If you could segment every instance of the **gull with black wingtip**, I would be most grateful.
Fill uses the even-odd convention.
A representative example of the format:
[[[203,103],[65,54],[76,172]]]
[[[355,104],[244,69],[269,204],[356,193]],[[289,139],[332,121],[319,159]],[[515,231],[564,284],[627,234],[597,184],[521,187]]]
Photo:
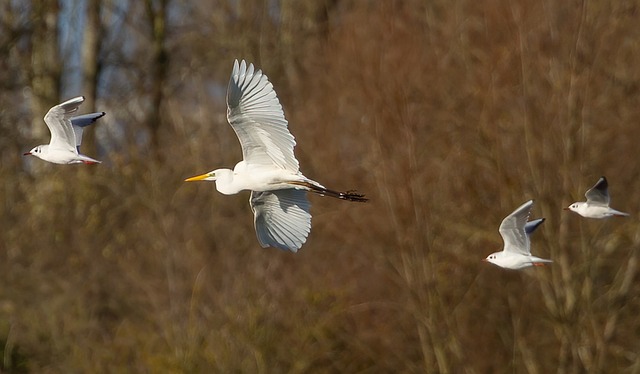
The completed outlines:
[[[624,217],[629,215],[629,214],[610,208],[610,197],[608,191],[608,183],[606,178],[603,175],[592,188],[585,193],[587,200],[586,202],[576,202],[563,209],[565,210],[569,210],[587,218],[601,219],[616,216]]]
[[[105,115],[105,112],[92,113],[79,116],[71,117],[76,112],[85,99],[82,95],[64,102],[51,108],[45,116],[44,120],[51,133],[51,139],[49,144],[36,146],[30,151],[23,154],[26,155],[32,155],[48,162],[59,164],[74,164],[78,163],[91,164],[96,164],[102,162],[79,153],[82,139],[83,128],[93,123],[99,118]]]
[[[542,266],[546,263],[551,263],[551,260],[541,258],[531,255],[530,246],[530,234],[545,220],[542,218],[527,222],[533,205],[533,200],[530,200],[519,207],[504,219],[499,227],[499,231],[504,243],[503,250],[489,255],[484,261],[492,263],[503,268],[518,270],[532,266]]]

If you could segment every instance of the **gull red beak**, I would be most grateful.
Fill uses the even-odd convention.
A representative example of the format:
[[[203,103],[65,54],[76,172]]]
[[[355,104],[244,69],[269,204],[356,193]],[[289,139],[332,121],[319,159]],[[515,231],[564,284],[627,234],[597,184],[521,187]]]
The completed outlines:
[[[32,154],[31,152],[27,152],[22,155],[24,156],[29,155],[33,155]]]
[[[567,207],[566,207],[564,208],[562,209],[564,210],[571,210]]]

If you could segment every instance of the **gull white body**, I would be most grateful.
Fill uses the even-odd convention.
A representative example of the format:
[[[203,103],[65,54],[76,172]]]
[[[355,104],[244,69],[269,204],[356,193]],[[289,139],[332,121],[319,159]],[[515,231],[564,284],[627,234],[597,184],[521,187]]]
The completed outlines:
[[[236,164],[233,170],[227,169],[217,169],[201,175],[186,179],[186,181],[215,181],[217,190],[224,195],[236,194],[243,190],[251,190],[250,205],[254,215],[254,225],[259,242],[262,247],[271,246],[295,252],[304,244],[311,228],[310,206],[306,195],[307,191],[351,201],[363,202],[367,200],[364,196],[353,192],[338,192],[327,189],[320,184],[304,176],[299,170],[299,165],[294,153],[295,139],[291,134],[281,106],[272,85],[263,73],[244,61],[240,63],[235,60],[227,92],[227,119],[238,137],[242,148],[243,160]]]
[[[629,216],[629,214],[610,208],[610,197],[608,191],[608,183],[605,177],[603,175],[594,186],[585,193],[587,200],[586,202],[575,202],[564,210],[570,210],[586,218],[602,219],[614,216]]]
[[[106,114],[103,112],[86,114],[81,116],[71,117],[73,113],[77,112],[79,106],[84,101],[84,97],[80,96],[64,102],[51,108],[45,116],[44,120],[51,133],[51,142],[47,145],[39,145],[23,155],[32,155],[48,162],[59,164],[73,164],[77,163],[94,164],[101,162],[79,153],[82,138],[83,128],[93,123],[99,118]]]
[[[499,230],[504,242],[503,251],[492,253],[484,260],[503,268],[516,270],[526,268],[532,266],[541,266],[552,261],[531,255],[530,248],[530,235],[538,226],[544,222],[544,218],[527,222],[534,201],[530,200],[519,207],[502,221]]]
[[[586,202],[576,202],[569,207],[569,211],[570,210],[586,218],[602,219],[607,218],[614,216],[620,216],[622,217],[629,216],[629,214],[611,208],[607,206],[596,205],[590,204]]]

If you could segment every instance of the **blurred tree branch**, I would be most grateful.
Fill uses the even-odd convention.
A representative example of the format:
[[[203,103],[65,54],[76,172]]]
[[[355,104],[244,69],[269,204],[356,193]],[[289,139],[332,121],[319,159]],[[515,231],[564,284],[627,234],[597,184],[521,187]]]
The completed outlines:
[[[54,105],[58,103],[61,83],[62,64],[59,54],[58,26],[59,6],[58,1],[32,1],[30,9],[33,28],[30,40],[30,52],[26,66],[31,66],[29,77],[32,94],[32,109],[34,114],[32,126],[32,133],[34,138],[45,138],[48,131],[42,122],[42,116]]]
[[[82,71],[82,95],[86,96],[82,107],[83,111],[90,112],[100,111],[96,106],[96,101],[98,92],[98,83],[102,65],[102,61],[100,59],[104,32],[101,20],[102,6],[103,0],[87,0],[86,5],[86,18],[83,33],[81,61]],[[83,137],[83,147],[85,154],[96,154],[97,150],[95,139],[95,131],[86,131]]]
[[[151,27],[151,38],[152,50],[150,75],[151,95],[151,106],[145,121],[150,131],[151,146],[154,157],[159,160],[163,160],[159,134],[160,127],[165,125],[162,114],[164,105],[164,92],[166,88],[167,76],[170,60],[166,44],[167,34],[167,16],[168,0],[145,0],[145,7],[147,19]]]

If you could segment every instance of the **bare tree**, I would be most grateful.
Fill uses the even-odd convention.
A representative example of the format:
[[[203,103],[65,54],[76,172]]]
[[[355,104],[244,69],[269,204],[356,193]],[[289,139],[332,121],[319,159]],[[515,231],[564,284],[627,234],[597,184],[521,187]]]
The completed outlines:
[[[167,36],[167,20],[168,0],[146,0],[145,3],[146,16],[150,26],[151,34],[151,57],[150,80],[151,88],[150,92],[151,96],[151,107],[146,120],[150,135],[152,151],[157,159],[161,158],[159,134],[160,127],[164,125],[162,122],[162,115],[167,79],[167,74],[169,67],[170,59],[166,44]]]
[[[83,34],[81,62],[83,75],[82,78],[82,93],[85,97],[85,101],[83,105],[83,110],[93,112],[97,110],[96,105],[98,82],[102,63],[100,60],[103,33],[103,28],[101,20],[102,4],[102,0],[88,0],[86,3],[86,16]],[[87,154],[96,154],[95,131],[87,131],[83,137],[83,148]]]
[[[61,81],[62,65],[59,55],[58,28],[59,4],[55,1],[33,1],[30,8],[33,24],[30,47],[29,63],[31,67],[29,77],[33,101],[32,108],[34,113],[45,113],[58,102]],[[34,137],[42,138],[46,137],[47,129],[42,124],[42,118],[34,115],[32,130]]]

